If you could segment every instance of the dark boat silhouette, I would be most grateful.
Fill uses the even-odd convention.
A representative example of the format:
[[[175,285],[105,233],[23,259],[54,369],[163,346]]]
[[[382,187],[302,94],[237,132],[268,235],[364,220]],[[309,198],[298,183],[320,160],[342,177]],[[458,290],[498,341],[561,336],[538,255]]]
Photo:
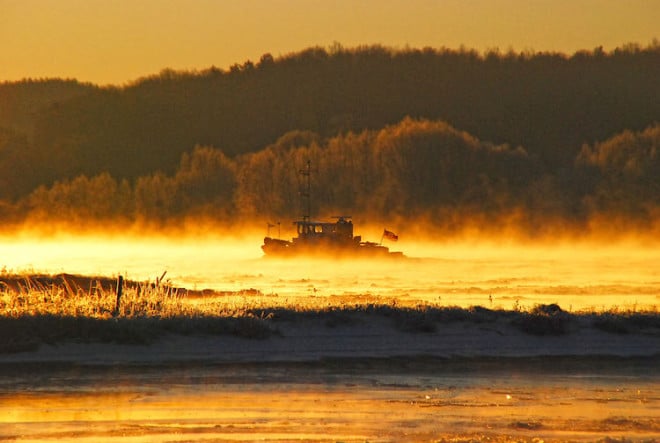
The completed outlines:
[[[306,169],[299,172],[307,178],[307,192],[302,194],[306,199],[306,213],[301,220],[297,220],[292,223],[296,226],[297,236],[289,240],[272,237],[268,235],[264,238],[262,249],[267,256],[286,257],[301,255],[327,255],[352,257],[356,256],[403,257],[403,252],[391,252],[388,247],[381,244],[384,238],[394,241],[398,240],[398,236],[392,232],[385,229],[379,243],[363,241],[360,235],[354,235],[353,223],[350,216],[344,215],[333,217],[336,221],[315,221],[310,219],[310,163],[308,160]]]

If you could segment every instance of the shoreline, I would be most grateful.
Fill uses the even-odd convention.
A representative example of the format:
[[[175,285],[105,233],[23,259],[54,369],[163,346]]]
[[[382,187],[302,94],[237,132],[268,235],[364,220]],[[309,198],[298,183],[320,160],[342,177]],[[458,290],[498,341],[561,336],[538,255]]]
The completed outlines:
[[[412,361],[423,359],[449,360],[474,359],[606,359],[648,359],[656,365],[660,365],[660,333],[651,331],[640,333],[614,334],[583,325],[561,335],[530,335],[505,322],[486,324],[455,322],[438,325],[433,332],[405,332],[396,328],[386,319],[356,324],[329,326],[319,318],[278,325],[277,333],[265,338],[246,338],[233,335],[183,334],[168,334],[157,338],[147,344],[132,344],[65,341],[53,344],[41,344],[34,350],[0,354],[0,366],[37,363],[50,364],[74,364],[98,366],[115,365],[229,364],[292,364],[339,360],[387,360],[408,359]]]
[[[237,292],[186,292],[185,296],[176,295],[180,290],[162,284],[162,278],[153,283],[131,283],[122,302],[122,310],[113,312],[116,297],[109,279],[60,274],[55,276],[18,276],[14,279],[17,289],[13,291],[7,276],[0,281],[4,286],[0,301],[4,303],[4,315],[0,316],[0,365],[31,362],[88,364],[93,365],[202,363],[206,364],[281,363],[314,362],[330,359],[372,359],[423,358],[446,359],[477,358],[660,358],[660,313],[653,311],[568,312],[556,304],[539,304],[528,310],[503,310],[474,306],[467,308],[418,304],[414,306],[397,305],[396,301],[373,303],[356,298],[337,301],[319,298],[313,306],[269,306],[267,297],[256,290]]]

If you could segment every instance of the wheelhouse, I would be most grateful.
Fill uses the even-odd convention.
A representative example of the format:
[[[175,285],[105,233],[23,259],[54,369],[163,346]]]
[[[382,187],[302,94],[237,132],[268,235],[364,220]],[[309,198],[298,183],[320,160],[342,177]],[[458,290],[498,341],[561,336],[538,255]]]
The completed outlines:
[[[297,227],[298,238],[321,237],[332,238],[353,239],[353,222],[345,216],[340,216],[336,222],[321,222],[302,220],[294,222]]]

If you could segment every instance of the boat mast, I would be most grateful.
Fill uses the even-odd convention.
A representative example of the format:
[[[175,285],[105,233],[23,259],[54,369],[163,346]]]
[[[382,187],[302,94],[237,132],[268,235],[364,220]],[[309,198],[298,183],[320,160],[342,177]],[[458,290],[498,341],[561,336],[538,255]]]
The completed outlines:
[[[303,222],[309,222],[311,215],[311,183],[310,179],[311,173],[311,161],[307,159],[306,168],[299,171],[300,174],[306,177],[306,187],[305,191],[301,193],[305,200],[305,204],[303,218]]]

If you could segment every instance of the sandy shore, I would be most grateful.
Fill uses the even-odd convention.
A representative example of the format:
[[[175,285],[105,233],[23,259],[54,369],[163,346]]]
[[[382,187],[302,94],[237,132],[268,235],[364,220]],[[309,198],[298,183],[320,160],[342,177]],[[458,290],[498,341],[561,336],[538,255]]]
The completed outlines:
[[[406,332],[394,327],[388,319],[375,317],[366,322],[332,325],[322,318],[299,319],[294,322],[283,321],[276,324],[276,333],[264,339],[245,338],[228,335],[166,335],[147,345],[66,342],[52,345],[42,344],[34,351],[0,355],[0,363],[41,362],[53,362],[91,364],[144,364],[190,362],[218,363],[285,362],[314,361],[330,358],[434,357],[439,358],[466,357],[503,357],[507,358],[555,356],[572,357],[651,357],[660,360],[660,334],[654,330],[622,334],[610,333],[592,327],[584,321],[579,322],[567,334],[538,336],[525,333],[503,321],[489,323],[453,322],[438,325],[431,332]]]

